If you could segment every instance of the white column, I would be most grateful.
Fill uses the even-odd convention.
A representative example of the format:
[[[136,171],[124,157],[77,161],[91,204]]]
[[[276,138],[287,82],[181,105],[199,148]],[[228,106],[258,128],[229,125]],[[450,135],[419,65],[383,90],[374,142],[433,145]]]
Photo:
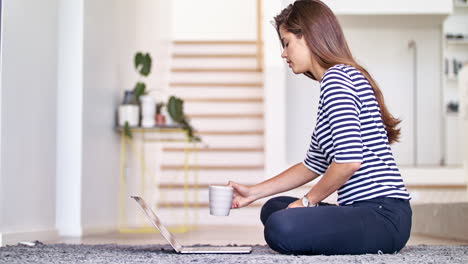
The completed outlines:
[[[83,34],[83,5],[83,0],[59,0],[58,54],[57,107],[57,166],[56,189],[56,222],[60,235],[73,236],[81,236],[81,196],[82,154],[83,122],[82,118],[83,112],[83,47],[84,43]]]

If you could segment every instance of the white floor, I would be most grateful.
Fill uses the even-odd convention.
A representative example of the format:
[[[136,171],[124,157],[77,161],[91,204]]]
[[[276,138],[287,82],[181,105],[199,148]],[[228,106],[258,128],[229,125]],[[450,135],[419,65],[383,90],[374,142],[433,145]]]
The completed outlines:
[[[241,245],[246,244],[252,245],[255,244],[266,244],[263,238],[263,230],[261,226],[256,227],[234,226],[201,226],[184,233],[178,233],[174,234],[179,242],[183,245],[204,244],[220,245],[235,244]],[[49,241],[45,241],[45,243],[94,244],[118,244],[133,245],[156,244],[168,244],[158,232],[146,234],[129,234],[111,233],[98,235],[86,236],[81,238],[71,237],[64,237],[57,240]],[[457,241],[417,235],[413,234],[410,239],[407,245],[417,245],[421,244],[432,245],[468,245],[468,241]]]

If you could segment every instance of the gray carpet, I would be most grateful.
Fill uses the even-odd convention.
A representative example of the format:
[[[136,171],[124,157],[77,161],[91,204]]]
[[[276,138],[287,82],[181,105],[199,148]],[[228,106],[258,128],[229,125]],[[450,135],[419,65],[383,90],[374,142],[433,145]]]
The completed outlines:
[[[253,253],[246,255],[227,255],[215,254],[183,255],[177,254],[167,245],[128,246],[111,244],[99,245],[81,245],[59,244],[48,245],[37,242],[35,246],[20,245],[0,247],[0,263],[127,263],[233,263],[237,264],[246,263],[343,263],[464,263],[468,263],[468,246],[429,246],[423,245],[406,247],[399,254],[367,255],[315,256],[303,256],[281,255],[264,246],[253,246]]]

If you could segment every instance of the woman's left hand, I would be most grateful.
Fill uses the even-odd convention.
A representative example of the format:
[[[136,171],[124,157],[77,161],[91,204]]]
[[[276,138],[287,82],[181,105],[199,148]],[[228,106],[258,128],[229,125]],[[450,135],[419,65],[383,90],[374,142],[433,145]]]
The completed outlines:
[[[287,209],[291,208],[295,208],[304,207],[301,200],[299,199],[297,200],[296,201],[289,204],[287,208]]]

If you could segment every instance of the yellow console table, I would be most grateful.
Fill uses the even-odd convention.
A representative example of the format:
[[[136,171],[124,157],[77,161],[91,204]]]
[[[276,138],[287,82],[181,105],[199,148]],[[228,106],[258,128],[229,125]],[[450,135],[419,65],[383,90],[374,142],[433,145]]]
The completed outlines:
[[[159,142],[163,143],[170,142],[185,142],[184,153],[184,203],[183,201],[184,214],[183,225],[168,228],[173,232],[185,232],[196,226],[198,215],[198,183],[197,156],[196,149],[194,146],[195,162],[194,179],[193,183],[194,187],[194,198],[193,205],[195,209],[195,225],[189,226],[189,217],[188,213],[189,205],[188,189],[189,181],[189,157],[191,150],[190,145],[195,143],[190,142],[187,131],[179,127],[173,127],[165,126],[161,127],[143,128],[137,127],[129,128],[133,137],[139,136],[142,140],[138,150],[133,139],[125,135],[123,127],[116,128],[121,135],[120,146],[120,173],[119,196],[119,208],[118,231],[121,233],[147,233],[158,232],[149,223],[145,218],[142,222],[147,222],[148,224],[140,227],[129,227],[127,220],[127,206],[130,198],[127,192],[127,181],[129,180],[126,169],[126,165],[127,159],[126,155],[128,146],[130,146],[130,151],[136,156],[140,166],[140,187],[137,195],[145,198],[147,181],[146,176],[147,170],[144,146],[147,143],[154,143]],[[151,175],[149,184],[151,188],[156,188],[155,179],[156,175]],[[175,138],[170,134],[181,134],[182,138]],[[170,204],[166,202],[166,208],[171,209]],[[140,217],[144,218],[143,214],[138,212]]]

